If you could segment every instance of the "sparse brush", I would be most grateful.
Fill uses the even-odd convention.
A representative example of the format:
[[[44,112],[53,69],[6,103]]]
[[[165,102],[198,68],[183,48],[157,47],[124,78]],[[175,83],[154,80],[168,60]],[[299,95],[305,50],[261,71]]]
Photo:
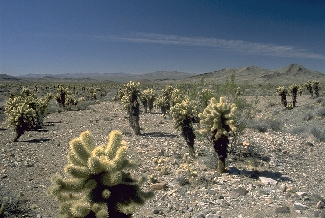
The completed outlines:
[[[199,114],[201,129],[200,127],[199,134],[208,136],[214,146],[214,149],[218,156],[218,172],[221,173],[225,172],[225,161],[227,157],[229,140],[229,136],[233,134],[236,130],[234,116],[235,118],[235,112],[236,108],[235,104],[231,104],[227,103],[224,97],[220,97],[220,101],[219,102],[214,98],[211,99],[209,105],[204,109],[203,113]]]
[[[123,171],[131,165],[127,157],[127,147],[126,142],[122,140],[122,134],[118,131],[114,130],[109,135],[109,140],[107,145],[96,146],[93,137],[88,131],[81,133],[79,137],[70,141],[70,150],[67,156],[68,162],[64,169],[66,174],[68,174],[68,179],[57,174],[52,177],[52,185],[48,190],[48,194],[54,196],[60,203],[59,211],[60,217],[96,217],[100,218],[115,217],[130,217],[135,210],[137,205],[143,205],[146,200],[154,195],[150,192],[144,192],[140,190],[140,186],[144,179],[138,181],[132,178],[130,173]]]
[[[186,98],[186,99],[179,103],[177,103],[171,108],[170,113],[172,115],[174,122],[174,128],[177,130],[181,131],[184,138],[189,148],[190,153],[193,157],[195,155],[194,144],[195,136],[193,128],[193,122],[197,120],[197,116],[198,112],[195,102],[190,100]]]

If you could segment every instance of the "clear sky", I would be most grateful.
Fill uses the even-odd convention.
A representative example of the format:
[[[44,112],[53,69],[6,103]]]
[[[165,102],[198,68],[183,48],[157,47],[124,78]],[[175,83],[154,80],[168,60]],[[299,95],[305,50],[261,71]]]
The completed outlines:
[[[203,73],[228,68],[237,68],[247,66],[258,66],[272,70],[279,69],[293,63],[300,64],[309,69],[325,73],[325,0],[181,0],[0,0],[1,20],[1,60],[0,73],[16,76],[31,73],[39,74],[86,73],[147,73],[157,71],[179,71],[195,73]]]

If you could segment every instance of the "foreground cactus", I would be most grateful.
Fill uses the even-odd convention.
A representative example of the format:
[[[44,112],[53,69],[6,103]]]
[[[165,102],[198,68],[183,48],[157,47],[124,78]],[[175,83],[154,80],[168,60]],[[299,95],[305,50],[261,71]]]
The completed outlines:
[[[313,88],[312,81],[308,81],[304,84],[306,88],[309,92],[312,98],[313,96]]]
[[[174,122],[174,128],[181,131],[184,138],[189,148],[189,151],[192,157],[195,155],[194,145],[195,135],[193,129],[193,122],[197,120],[197,108],[195,102],[188,99],[186,99],[179,103],[176,103],[170,110],[170,114],[172,115]]]
[[[314,90],[314,92],[317,98],[318,96],[319,98],[319,81],[312,81],[312,85]]]
[[[224,97],[220,97],[220,101],[219,102],[214,98],[211,99],[208,106],[204,109],[203,113],[199,114],[201,128],[199,131],[200,134],[204,136],[207,135],[213,143],[215,151],[218,156],[218,173],[225,173],[225,161],[227,157],[229,140],[229,136],[235,132],[236,128],[234,122],[234,115],[236,108],[235,104],[231,104],[227,103]]]
[[[126,153],[127,149],[126,142],[122,140],[122,134],[118,131],[114,130],[109,135],[109,141],[107,145],[96,146],[93,137],[88,131],[81,133],[79,138],[73,139],[70,143],[70,150],[68,154],[68,163],[64,169],[71,178],[63,178],[59,175],[55,175],[52,179],[53,185],[48,189],[48,193],[56,198],[60,203],[60,217],[68,218],[77,217],[99,218],[116,217],[130,217],[135,210],[137,205],[143,204],[147,198],[152,197],[151,191],[147,193],[140,190],[140,183],[132,178],[129,173],[122,171],[131,165],[127,158]]]

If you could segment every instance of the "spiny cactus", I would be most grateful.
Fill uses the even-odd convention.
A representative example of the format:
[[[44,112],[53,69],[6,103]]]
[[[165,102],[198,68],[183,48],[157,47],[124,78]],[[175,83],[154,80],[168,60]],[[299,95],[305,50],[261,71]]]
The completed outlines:
[[[290,86],[289,85],[289,89],[291,96],[292,94],[292,106],[295,107],[296,107],[297,98],[297,94],[299,90],[299,85],[295,84],[294,84]]]
[[[206,108],[210,99],[214,96],[213,93],[214,92],[210,89],[205,89],[205,88],[203,89],[197,93],[197,100],[199,103],[201,111],[205,109],[203,108]]]
[[[131,127],[136,135],[140,135],[139,117],[140,111],[139,107],[140,87],[140,82],[136,83],[131,81],[130,82],[124,85],[120,92],[121,101],[123,106],[127,111],[129,118],[129,122]]]
[[[93,218],[122,217],[130,217],[135,210],[137,205],[143,205],[146,199],[152,197],[153,193],[140,191],[140,182],[132,178],[129,173],[122,171],[131,166],[127,156],[127,147],[126,142],[122,140],[122,135],[119,131],[115,130],[109,134],[109,140],[107,145],[96,146],[93,137],[88,131],[81,133],[79,138],[76,138],[70,141],[70,150],[67,156],[68,162],[64,169],[66,174],[71,178],[64,178],[57,174],[52,178],[52,185],[48,190],[48,194],[53,196],[60,202],[59,213],[62,218],[84,217]]]
[[[9,126],[13,126],[15,130],[16,134],[14,141],[17,141],[20,136],[27,130],[41,128],[43,125],[43,121],[46,115],[47,115],[47,111],[50,99],[53,97],[49,94],[43,98],[38,98],[30,92],[30,90],[26,88],[23,88],[19,96],[14,97],[14,96],[10,97],[7,102],[5,106],[5,113],[7,116],[7,122]]]
[[[141,100],[144,106],[145,112],[146,114],[148,110],[148,107],[149,109],[150,114],[153,108],[153,104],[156,97],[155,91],[153,89],[149,88],[144,90],[143,90],[141,94]]]
[[[170,98],[171,100],[171,105],[173,106],[178,103],[181,103],[184,98],[184,94],[180,89],[176,88],[172,90]]]
[[[309,92],[312,98],[313,96],[313,90],[312,81],[308,81],[304,84],[306,88]]]
[[[319,81],[312,81],[312,85],[314,90],[314,92],[317,98],[318,96],[319,98]]]
[[[229,140],[229,136],[236,131],[235,122],[234,120],[236,107],[235,104],[231,104],[227,103],[224,97],[220,97],[220,101],[219,102],[214,98],[211,99],[208,106],[204,109],[203,113],[199,114],[201,128],[200,128],[199,132],[202,136],[207,135],[213,143],[215,151],[218,156],[218,172],[221,173],[225,172],[225,161],[227,157]]]
[[[186,98],[182,102],[178,103],[175,104],[170,110],[170,114],[172,115],[174,122],[174,128],[182,132],[182,136],[183,136],[189,148],[189,151],[192,156],[196,155],[195,154],[194,145],[195,135],[193,129],[193,122],[197,120],[197,116],[198,112],[195,102],[190,100]]]
[[[288,93],[287,89],[283,86],[279,86],[276,91],[277,91],[277,93],[280,97],[281,95],[281,102],[284,107],[287,107],[287,102],[286,97]]]

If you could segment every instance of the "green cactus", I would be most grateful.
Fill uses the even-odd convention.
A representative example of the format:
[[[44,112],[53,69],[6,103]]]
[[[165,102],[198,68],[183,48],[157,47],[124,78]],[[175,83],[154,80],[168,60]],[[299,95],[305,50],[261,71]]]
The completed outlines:
[[[219,102],[214,98],[211,99],[208,106],[204,109],[203,113],[199,114],[201,129],[199,130],[199,134],[208,136],[214,145],[214,149],[218,156],[218,172],[221,173],[225,172],[225,161],[227,157],[229,140],[228,137],[236,131],[235,122],[234,120],[236,107],[235,104],[231,104],[227,103],[224,97],[220,97],[220,101]]]
[[[110,217],[130,217],[135,210],[137,205],[143,205],[146,199],[152,197],[153,193],[140,191],[140,182],[132,178],[129,173],[122,171],[131,166],[127,156],[127,147],[126,142],[122,139],[122,135],[119,131],[115,130],[109,134],[109,140],[107,145],[96,146],[93,137],[88,131],[81,133],[79,138],[76,138],[70,141],[70,150],[67,156],[68,162],[64,169],[71,178],[64,178],[56,174],[52,179],[53,184],[48,190],[48,194],[54,196],[60,203],[59,212],[61,217],[89,217],[105,218]]]
[[[288,93],[287,89],[283,86],[279,86],[276,91],[277,91],[277,93],[280,97],[281,95],[281,102],[284,107],[287,107],[287,102],[286,97]]]
[[[294,84],[290,86],[289,85],[289,90],[292,97],[292,106],[295,107],[296,107],[297,98],[297,94],[299,90],[299,85],[295,84]]]
[[[151,113],[153,108],[153,104],[155,100],[156,96],[154,95],[156,95],[154,90],[150,88],[147,89],[142,91],[141,96],[141,100],[144,106],[145,112],[146,114],[148,110],[149,107],[149,112]]]
[[[170,114],[172,115],[174,122],[174,128],[177,130],[181,131],[184,138],[189,148],[189,151],[192,157],[195,155],[194,145],[195,135],[193,129],[193,122],[197,120],[197,116],[198,112],[195,102],[190,100],[186,98],[182,102],[178,103],[175,104],[170,110]]]
[[[140,131],[139,118],[140,111],[139,107],[140,107],[139,103],[140,89],[140,82],[136,83],[131,81],[130,82],[124,85],[120,92],[121,100],[122,106],[123,104],[124,109],[126,109],[129,117],[129,123],[135,134],[136,135],[141,135]]]

